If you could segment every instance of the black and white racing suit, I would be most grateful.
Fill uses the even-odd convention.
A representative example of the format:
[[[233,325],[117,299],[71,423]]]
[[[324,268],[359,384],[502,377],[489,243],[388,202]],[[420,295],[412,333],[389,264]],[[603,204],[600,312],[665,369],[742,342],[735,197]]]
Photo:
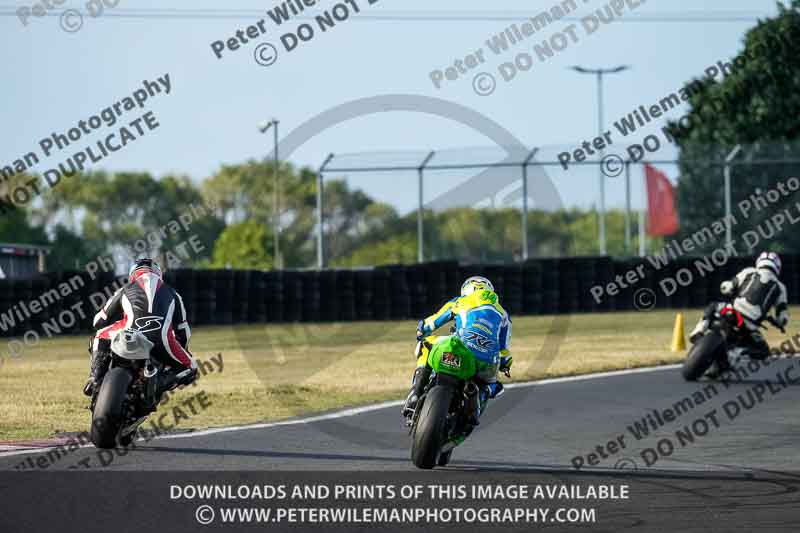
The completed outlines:
[[[732,298],[733,306],[743,317],[750,334],[744,346],[747,355],[754,359],[765,359],[769,354],[769,347],[760,330],[760,325],[769,314],[770,310],[774,308],[777,321],[781,326],[785,326],[789,320],[787,293],[786,287],[772,270],[765,268],[758,269],[751,267],[741,271],[735,278],[722,284],[722,293]],[[715,302],[706,307],[703,319],[710,320],[722,304]]]
[[[111,340],[118,331],[125,329],[137,329],[154,344],[151,354],[161,362],[179,371],[198,368],[196,362],[187,348],[191,333],[187,320],[186,310],[181,296],[156,275],[149,272],[143,272],[117,291],[112,296],[95,316],[93,324],[97,331],[93,341],[93,354],[92,373],[95,383],[99,383],[105,373],[104,360],[110,352]]]

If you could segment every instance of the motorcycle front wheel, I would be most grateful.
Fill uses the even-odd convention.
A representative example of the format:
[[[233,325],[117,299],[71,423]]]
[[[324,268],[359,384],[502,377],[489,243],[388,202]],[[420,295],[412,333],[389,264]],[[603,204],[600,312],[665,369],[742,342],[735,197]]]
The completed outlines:
[[[724,344],[724,337],[717,331],[711,331],[698,340],[692,347],[682,368],[682,375],[686,381],[696,381],[711,367]],[[727,353],[722,353],[721,356],[725,357]]]

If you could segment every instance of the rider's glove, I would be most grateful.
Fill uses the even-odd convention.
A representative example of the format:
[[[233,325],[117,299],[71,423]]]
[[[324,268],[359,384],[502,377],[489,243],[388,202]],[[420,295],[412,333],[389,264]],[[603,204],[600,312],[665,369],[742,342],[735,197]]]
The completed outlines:
[[[417,341],[421,341],[426,337],[425,330],[425,324],[424,320],[421,320],[418,325],[416,335]]]
[[[728,296],[734,293],[734,283],[731,281],[723,281],[720,287],[721,294],[725,296]]]
[[[511,367],[513,363],[513,357],[509,355],[501,358],[501,361],[499,370],[507,376],[510,377],[510,373]]]
[[[780,327],[782,329],[786,327],[788,323],[788,319],[789,318],[784,315],[779,315],[777,318],[777,322]]]

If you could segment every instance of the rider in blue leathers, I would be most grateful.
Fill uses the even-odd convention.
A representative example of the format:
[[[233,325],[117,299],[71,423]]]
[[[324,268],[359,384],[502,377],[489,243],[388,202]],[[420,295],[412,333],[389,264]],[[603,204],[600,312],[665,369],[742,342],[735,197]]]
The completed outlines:
[[[408,420],[413,414],[418,401],[430,379],[432,370],[427,360],[431,347],[443,338],[430,336],[433,332],[450,322],[455,321],[453,333],[468,347],[479,361],[487,364],[489,369],[478,376],[485,385],[480,390],[480,398],[475,397],[470,421],[474,426],[479,424],[480,407],[487,399],[496,397],[502,390],[502,385],[497,382],[497,369],[509,375],[513,360],[509,350],[512,330],[512,325],[508,314],[502,306],[491,282],[483,277],[470,277],[462,286],[461,295],[448,302],[435,314],[420,322],[416,336],[420,342],[417,353],[418,365],[414,373],[411,390],[403,407],[403,414]]]

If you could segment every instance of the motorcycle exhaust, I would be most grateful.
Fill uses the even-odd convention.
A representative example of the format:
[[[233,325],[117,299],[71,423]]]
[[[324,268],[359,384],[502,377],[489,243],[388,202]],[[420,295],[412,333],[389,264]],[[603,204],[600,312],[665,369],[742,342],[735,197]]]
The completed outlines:
[[[142,423],[146,420],[146,416],[139,419],[130,425],[124,428],[120,432],[120,436],[124,437],[136,431]]]
[[[158,368],[149,361],[148,361],[145,366],[144,371],[144,377],[148,379],[150,379],[154,377],[158,372]]]
[[[457,447],[457,443],[450,441],[442,446],[440,453],[441,454],[443,454],[451,451]]]

